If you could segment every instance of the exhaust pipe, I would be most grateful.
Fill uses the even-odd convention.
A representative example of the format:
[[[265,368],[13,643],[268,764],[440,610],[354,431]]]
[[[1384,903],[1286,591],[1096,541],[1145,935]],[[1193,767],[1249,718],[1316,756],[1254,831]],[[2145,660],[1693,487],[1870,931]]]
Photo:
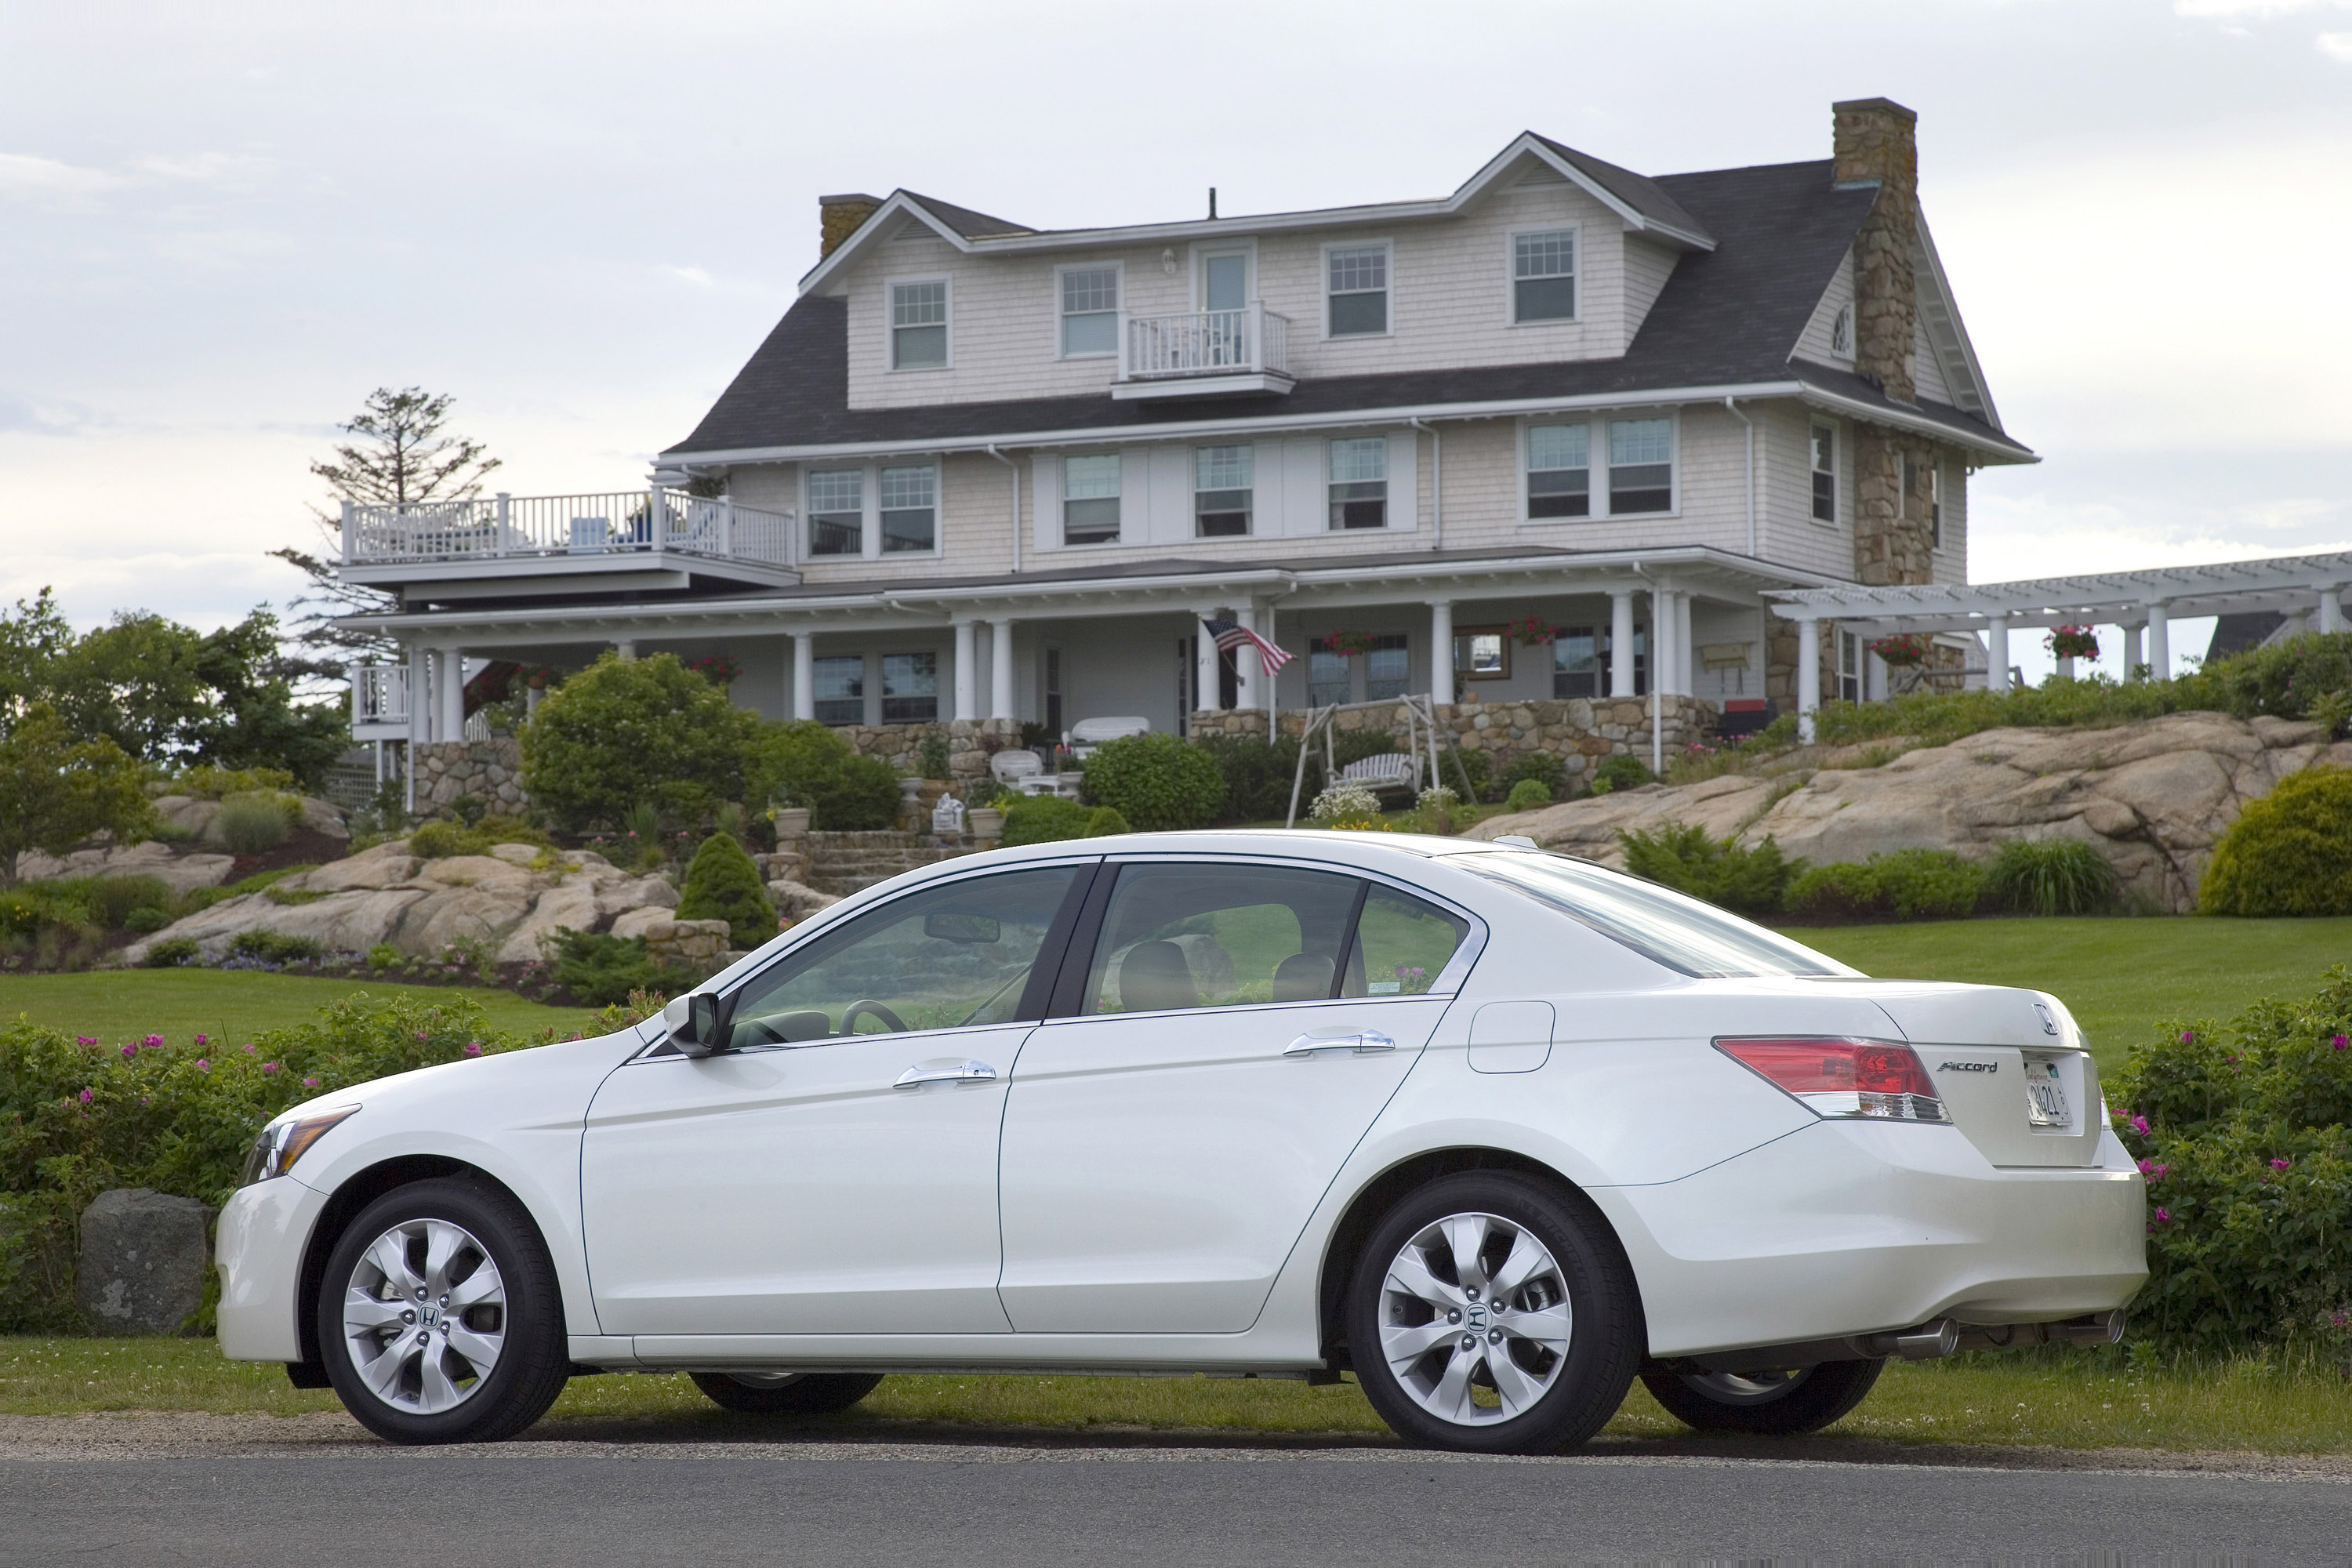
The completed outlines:
[[[1948,1316],[1911,1329],[1672,1358],[1661,1363],[1671,1370],[1704,1373],[1742,1373],[1789,1369],[1839,1361],[1900,1359],[1915,1361],[1939,1359],[1959,1352],[2057,1343],[2086,1346],[2115,1342],[2123,1337],[2127,1319],[2122,1308],[2058,1322],[1990,1326],[1964,1325]]]

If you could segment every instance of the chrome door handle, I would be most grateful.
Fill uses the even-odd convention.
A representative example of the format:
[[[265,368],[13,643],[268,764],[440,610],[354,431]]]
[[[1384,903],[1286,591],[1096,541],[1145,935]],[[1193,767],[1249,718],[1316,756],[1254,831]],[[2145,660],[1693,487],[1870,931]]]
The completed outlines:
[[[892,1087],[898,1089],[915,1089],[929,1083],[982,1083],[995,1080],[998,1075],[994,1067],[976,1059],[968,1059],[961,1062],[940,1065],[919,1064],[909,1068],[896,1079]]]
[[[1359,1055],[1395,1050],[1397,1043],[1391,1036],[1377,1030],[1365,1030],[1355,1034],[1337,1037],[1299,1036],[1281,1053],[1286,1058],[1307,1058],[1318,1053],[1344,1049]]]

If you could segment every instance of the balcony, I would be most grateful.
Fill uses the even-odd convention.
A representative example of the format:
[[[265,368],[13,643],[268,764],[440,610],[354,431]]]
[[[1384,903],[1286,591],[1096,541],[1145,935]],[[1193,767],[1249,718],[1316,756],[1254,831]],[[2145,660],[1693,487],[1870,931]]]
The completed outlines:
[[[1118,400],[1226,395],[1249,393],[1287,393],[1296,384],[1286,369],[1287,319],[1255,301],[1240,309],[1150,316],[1121,316],[1118,372],[1111,395]]]
[[[410,722],[407,667],[396,665],[361,665],[351,668],[352,696],[351,718],[353,738],[358,741],[408,738]]]
[[[399,589],[407,596],[446,599],[554,593],[683,590],[699,577],[732,585],[783,586],[794,584],[795,517],[667,488],[635,491],[545,497],[511,496],[379,506],[344,504],[341,575],[355,584]]]

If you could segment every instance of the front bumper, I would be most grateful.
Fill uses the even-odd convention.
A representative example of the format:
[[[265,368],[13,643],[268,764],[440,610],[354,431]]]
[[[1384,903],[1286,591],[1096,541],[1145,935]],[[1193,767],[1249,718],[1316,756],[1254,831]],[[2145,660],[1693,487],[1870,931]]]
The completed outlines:
[[[1986,1325],[2072,1319],[2125,1305],[2145,1282],[2145,1189],[2137,1169],[2112,1134],[2102,1135],[2099,1164],[2080,1168],[1995,1168],[1957,1128],[1823,1121],[1677,1182],[1591,1191],[1620,1232],[1641,1288],[1653,1356],[1666,1357],[1904,1329],[1945,1317]]]
[[[222,1208],[217,1226],[215,1259],[222,1287],[217,1316],[217,1342],[226,1358],[245,1361],[300,1362],[300,1277],[304,1251],[329,1197],[287,1174],[239,1189]]]

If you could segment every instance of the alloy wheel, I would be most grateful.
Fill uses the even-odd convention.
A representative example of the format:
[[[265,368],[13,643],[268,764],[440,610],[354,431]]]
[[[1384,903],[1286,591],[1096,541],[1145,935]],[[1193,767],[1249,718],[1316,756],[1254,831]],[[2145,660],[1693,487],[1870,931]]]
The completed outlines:
[[[1449,1215],[1419,1229],[1389,1262],[1378,1308],[1381,1352],[1402,1390],[1431,1415],[1455,1425],[1486,1426],[1528,1413],[1550,1391],[1565,1366],[1574,1325],[1564,1277],[1550,1250],[1528,1228],[1490,1212]]]
[[[383,1233],[360,1254],[344,1293],[341,1321],[352,1366],[370,1392],[386,1405],[410,1415],[436,1415],[462,1405],[485,1386],[505,1347],[508,1299],[504,1279],[488,1249],[471,1232],[446,1219],[418,1218],[402,1222]]]

